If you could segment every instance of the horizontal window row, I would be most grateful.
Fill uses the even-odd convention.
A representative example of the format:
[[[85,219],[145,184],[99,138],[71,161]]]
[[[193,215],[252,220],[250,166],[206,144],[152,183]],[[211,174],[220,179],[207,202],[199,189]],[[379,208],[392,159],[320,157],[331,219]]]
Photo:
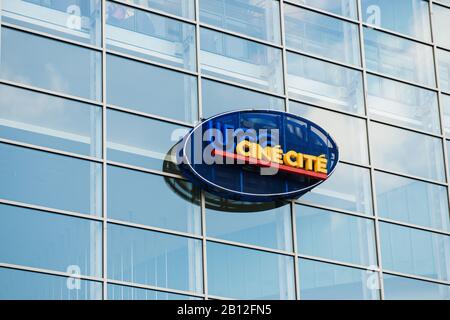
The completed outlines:
[[[302,271],[300,278],[300,299],[304,300],[315,299],[319,300],[364,299],[379,299],[379,293],[377,287],[379,279],[377,273],[308,260],[300,259],[299,264]],[[52,300],[95,300],[102,299],[102,284],[97,282],[13,269],[0,268],[0,283],[4,289],[0,294],[2,300],[18,299],[33,300],[39,299]],[[445,285],[387,274],[383,274],[385,300],[450,300],[450,287]],[[202,298],[120,285],[108,283],[107,288],[107,300],[199,300]]]

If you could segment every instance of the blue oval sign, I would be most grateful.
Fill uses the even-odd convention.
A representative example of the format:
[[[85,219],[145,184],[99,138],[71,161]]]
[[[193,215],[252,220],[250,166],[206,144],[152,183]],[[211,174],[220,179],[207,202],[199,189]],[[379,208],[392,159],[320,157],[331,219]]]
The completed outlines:
[[[262,202],[297,198],[326,180],[333,172],[338,162],[339,156],[338,146],[331,136],[317,124],[295,115],[279,111],[259,110],[243,110],[234,112],[225,113],[209,118],[192,129],[180,143],[181,150],[178,154],[178,162],[183,173],[187,178],[204,189],[219,196],[243,201]]]

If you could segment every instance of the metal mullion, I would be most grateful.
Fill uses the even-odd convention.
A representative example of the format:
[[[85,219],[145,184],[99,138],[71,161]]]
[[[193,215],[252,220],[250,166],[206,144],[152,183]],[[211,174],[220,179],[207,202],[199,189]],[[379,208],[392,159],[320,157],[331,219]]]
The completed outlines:
[[[35,92],[50,95],[56,97],[74,101],[82,103],[89,104],[101,107],[102,103],[97,101],[88,99],[67,94],[51,90],[46,89],[17,82],[4,79],[0,79],[0,84],[11,86],[18,88]]]
[[[90,44],[77,41],[62,37],[54,35],[50,33],[35,30],[35,29],[25,27],[5,22],[2,22],[1,26],[8,29],[11,29],[33,35],[61,42],[79,47],[81,47],[95,51],[100,53],[102,50],[101,48]]]
[[[102,157],[103,161],[102,166],[102,215],[103,220],[102,227],[102,267],[103,289],[103,300],[108,300],[107,263],[107,221],[107,166],[106,157],[107,149],[106,145],[107,121],[106,88],[107,88],[106,81],[107,81],[106,74],[106,0],[101,0],[102,10],[101,22],[102,42],[102,117]]]
[[[289,47],[290,48],[286,48],[286,51],[290,53],[294,53],[295,54],[304,56],[312,59],[321,61],[322,62],[328,63],[342,67],[350,69],[357,71],[362,71],[362,67],[356,66],[358,65],[347,64],[347,63],[332,59],[322,56],[312,54],[305,51],[300,50]]]
[[[65,272],[48,269],[42,268],[33,267],[22,265],[13,264],[7,263],[1,263],[0,261],[0,268],[11,269],[29,272],[43,274],[68,278],[73,278],[74,276],[73,274]],[[82,275],[81,274],[76,276],[77,279],[87,280],[97,282],[102,282],[102,279],[94,276]]]
[[[191,123],[185,122],[170,118],[160,116],[155,114],[151,114],[146,112],[138,111],[134,109],[126,108],[123,107],[110,104],[107,104],[107,110],[113,110],[121,112],[140,117],[159,121],[182,126],[189,128],[193,128],[195,126]]]
[[[172,66],[172,65],[159,62],[149,59],[144,58],[131,54],[124,53],[119,51],[110,49],[106,49],[106,54],[111,55],[134,61],[143,63],[149,65],[162,68],[181,73],[192,76],[197,76],[197,72],[191,71],[187,69],[184,69],[180,67]]]
[[[371,136],[371,118],[369,113],[368,104],[367,68],[365,58],[364,27],[363,29],[361,1],[357,0],[357,9],[359,20],[359,31],[360,53],[361,61],[363,69],[363,78],[364,100],[364,106],[367,118],[366,121],[367,132],[366,133],[368,152],[370,168],[371,198],[373,211],[375,220],[374,225],[376,249],[378,276],[379,291],[381,300],[384,300],[384,286],[382,269],[382,259],[380,235],[377,205],[376,197],[375,174],[375,170],[373,166],[372,147],[370,142]]]
[[[396,276],[412,279],[426,282],[439,284],[443,285],[450,286],[450,282],[427,277],[419,276],[416,275],[399,272],[394,271],[390,270],[383,270],[383,273]]]
[[[16,207],[33,210],[40,211],[47,213],[63,215],[68,217],[72,217],[99,222],[103,221],[101,217],[100,217],[84,213],[54,208],[38,205],[22,202],[11,200],[0,198],[0,204]]]
[[[302,259],[310,260],[312,261],[325,263],[339,266],[344,267],[357,269],[362,270],[379,271],[379,268],[372,268],[369,266],[362,265],[360,264],[350,263],[342,261],[314,256],[302,254],[298,254],[298,257]]]
[[[285,94],[280,94],[263,89],[258,88],[245,85],[238,82],[236,82],[229,80],[222,79],[218,77],[203,74],[202,73],[201,78],[208,80],[213,81],[220,83],[225,84],[254,92],[263,94],[282,99],[286,98]]]
[[[148,231],[150,231],[162,234],[176,236],[181,237],[198,240],[202,240],[202,237],[198,235],[192,234],[194,233],[183,232],[165,228],[155,227],[153,226],[136,223],[120,220],[109,218],[108,217],[107,222],[110,224],[118,225],[119,226]]]
[[[334,108],[325,105],[321,105],[294,97],[289,97],[289,100],[296,103],[300,104],[304,104],[315,108],[324,110],[336,113],[347,116],[364,120],[368,119],[365,115],[353,113],[352,112],[336,109],[332,109]]]
[[[428,227],[423,226],[411,223],[404,222],[397,220],[391,219],[389,218],[379,217],[378,220],[384,223],[385,223],[398,226],[405,227],[412,229],[438,234],[446,236],[450,236],[450,232],[439,229]]]
[[[286,256],[293,257],[295,256],[294,252],[285,251],[285,250],[274,249],[272,248],[255,245],[239,242],[227,240],[211,237],[206,237],[206,241],[209,242],[236,247],[242,248],[244,249],[255,250],[261,252],[271,253]]]
[[[392,170],[385,169],[378,167],[374,166],[374,170],[377,171],[390,174],[396,175],[402,177],[416,180],[442,186],[448,186],[448,183],[430,179],[425,178],[408,174]]]
[[[144,11],[168,18],[176,20],[180,22],[183,22],[188,24],[195,25],[195,21],[190,19],[179,16],[163,11],[154,8],[142,6],[134,3],[130,3],[119,0],[108,0],[106,1],[111,2],[119,4],[125,6],[132,7],[132,8]]]
[[[300,282],[299,263],[298,259],[299,259],[297,231],[296,211],[296,207],[295,200],[294,200],[290,202],[291,217],[291,221],[292,243],[292,249],[294,253],[294,281],[295,281],[294,285],[296,297],[297,300],[301,300],[300,287]]]
[[[186,177],[172,173],[157,170],[149,169],[142,167],[131,165],[124,163],[108,160],[106,161],[107,165],[131,170],[154,175],[171,178],[178,179],[186,181],[189,181]]]
[[[253,42],[270,47],[277,49],[282,49],[282,45],[277,44],[269,41],[254,37],[227,29],[202,22],[199,23],[199,24],[201,28],[206,29],[224,34]]]
[[[373,29],[380,32],[401,38],[405,40],[413,41],[413,42],[421,44],[428,46],[430,46],[432,43],[425,40],[421,40],[421,39],[404,34],[397,32],[393,30],[387,29],[380,26],[369,24],[365,22],[362,22],[363,27]]]
[[[201,224],[202,234],[201,238],[202,242],[202,268],[203,290],[205,297],[205,299],[208,299],[209,291],[208,285],[207,264],[207,238],[206,233],[207,235],[206,228],[206,213],[205,198],[204,191],[201,191]]]
[[[98,163],[102,163],[101,159],[95,157],[87,156],[71,152],[64,151],[56,149],[41,146],[22,142],[3,138],[0,138],[0,144],[5,144],[17,147],[25,148],[30,150],[39,151],[72,158]]]
[[[284,0],[284,3],[297,7],[298,7],[311,11],[331,17],[356,24],[358,24],[358,20],[353,20],[355,19],[350,18],[327,11],[313,7],[312,7],[308,5],[302,4],[295,2],[292,1],[294,0]]]
[[[443,3],[435,0],[432,0],[433,3],[440,6],[450,9],[450,5],[446,4]]]
[[[370,118],[371,122],[380,124],[385,125],[399,129],[427,136],[430,137],[441,139],[442,139],[444,135],[422,130],[410,127],[408,127],[394,123],[391,123],[383,120],[379,120],[375,118]]]
[[[373,214],[371,215],[367,215],[360,212],[355,212],[338,208],[331,207],[313,203],[311,202],[300,200],[296,200],[294,203],[297,205],[305,206],[311,208],[322,210],[329,211],[345,215],[350,216],[367,219],[371,220],[375,220],[375,218]]]
[[[365,73],[370,75],[374,75],[380,77],[390,80],[396,81],[405,84],[413,86],[431,91],[436,92],[438,91],[436,87],[432,87],[415,82],[407,80],[393,76],[387,74],[369,70],[365,67]]]
[[[190,291],[186,291],[182,290],[166,288],[150,285],[143,284],[139,283],[124,281],[120,280],[108,279],[108,283],[116,285],[124,286],[134,288],[156,291],[166,293],[185,295],[195,297],[202,298],[205,296],[202,294],[198,294]]]

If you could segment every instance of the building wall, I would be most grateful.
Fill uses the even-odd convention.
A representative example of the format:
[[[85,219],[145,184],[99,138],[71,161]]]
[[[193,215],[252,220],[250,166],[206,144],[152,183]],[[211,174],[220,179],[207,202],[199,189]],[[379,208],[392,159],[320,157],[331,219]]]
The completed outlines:
[[[449,147],[450,111],[450,1],[388,0],[136,0],[132,1],[76,0],[0,0],[1,18],[0,59],[0,298],[42,299],[196,299],[213,298],[268,299],[450,299]],[[202,192],[183,179],[171,161],[171,146],[201,119],[226,111],[245,108],[285,110],[316,122],[337,138],[343,158],[332,178],[300,199],[285,203],[257,205],[227,201]]]

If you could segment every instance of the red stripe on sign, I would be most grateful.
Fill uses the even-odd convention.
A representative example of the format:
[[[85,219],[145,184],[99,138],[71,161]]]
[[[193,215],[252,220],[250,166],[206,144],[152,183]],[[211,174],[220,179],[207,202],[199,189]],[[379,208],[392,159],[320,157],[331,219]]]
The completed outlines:
[[[279,164],[272,162],[266,161],[262,161],[252,157],[247,157],[240,155],[223,151],[215,149],[211,152],[214,157],[216,155],[231,159],[243,161],[247,164],[253,164],[260,167],[269,167],[278,168],[280,171],[299,175],[306,176],[314,178],[321,180],[326,180],[329,176],[326,174],[309,171],[303,169],[291,167],[283,164]]]

